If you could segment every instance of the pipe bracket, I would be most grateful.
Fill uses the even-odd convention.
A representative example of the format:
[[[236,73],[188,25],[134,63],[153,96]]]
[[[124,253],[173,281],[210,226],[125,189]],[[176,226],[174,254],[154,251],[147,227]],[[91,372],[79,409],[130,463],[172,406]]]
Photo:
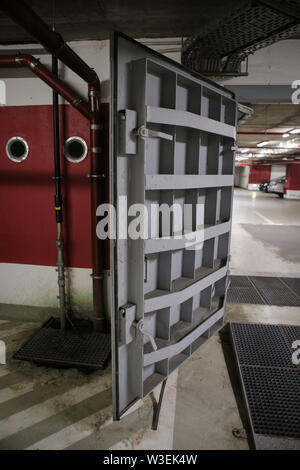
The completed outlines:
[[[83,99],[81,98],[77,98],[72,102],[72,106],[76,108],[80,105],[79,104],[83,102]]]
[[[90,276],[94,281],[94,279],[96,280],[100,280],[104,279],[104,275],[98,275],[90,274]]]
[[[88,176],[87,174],[88,178],[106,178],[106,175],[104,174],[88,174]]]

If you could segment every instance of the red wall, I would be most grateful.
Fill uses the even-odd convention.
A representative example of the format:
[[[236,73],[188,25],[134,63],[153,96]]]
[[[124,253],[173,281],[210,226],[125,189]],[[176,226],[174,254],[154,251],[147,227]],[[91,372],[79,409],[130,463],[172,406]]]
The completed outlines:
[[[300,164],[288,164],[286,167],[286,178],[285,189],[296,190],[300,190]]]
[[[257,184],[265,182],[270,181],[270,178],[271,166],[253,165],[250,166],[249,180],[249,184]]]
[[[56,262],[56,228],[54,204],[53,159],[52,106],[40,105],[42,106],[16,106],[0,108],[0,222],[0,262],[55,266]],[[66,265],[72,267],[90,268],[91,264],[90,194],[89,189],[89,154],[83,162],[76,164],[68,162],[61,153],[61,162],[63,178],[64,206],[64,236],[66,243]],[[60,106],[61,130],[61,144],[70,136],[79,136],[85,139],[89,147],[89,122],[77,111],[70,106]],[[13,135],[25,138],[29,145],[29,155],[23,163],[15,163],[9,160],[5,150],[6,143]],[[104,106],[105,116],[108,123],[108,109]],[[107,147],[107,135],[104,143]]]

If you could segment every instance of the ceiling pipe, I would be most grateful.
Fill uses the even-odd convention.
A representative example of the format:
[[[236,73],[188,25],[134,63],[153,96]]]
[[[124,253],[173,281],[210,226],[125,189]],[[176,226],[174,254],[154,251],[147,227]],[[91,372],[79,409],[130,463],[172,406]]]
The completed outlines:
[[[10,68],[27,67],[38,77],[55,91],[59,94],[89,120],[92,119],[92,113],[87,102],[85,101],[72,90],[68,85],[58,78],[44,66],[33,56],[26,54],[20,54],[16,55],[0,56],[0,68]]]
[[[97,85],[99,81],[97,73],[84,62],[67,44],[59,33],[51,29],[26,3],[21,0],[1,0],[0,5],[0,9],[17,24],[30,34],[38,42],[48,51],[59,59],[85,81],[89,84]]]
[[[100,96],[100,81],[96,72],[91,68],[68,46],[57,32],[52,30],[34,11],[21,0],[1,0],[0,9],[16,23],[22,27],[51,53],[88,83],[89,106],[79,97],[74,97],[67,85],[62,86],[63,82],[57,79],[43,66],[36,61],[22,59],[21,65],[29,66],[35,74],[56,91],[90,120],[90,153],[91,171],[90,175],[91,187],[91,219],[92,241],[92,263],[94,330],[99,331],[106,331],[106,321],[104,307],[104,267],[108,250],[108,241],[101,241],[96,234],[97,219],[96,214],[96,208],[102,203],[106,202],[106,194],[107,176],[102,148],[100,146],[102,125],[100,115],[100,107],[101,103]]]
[[[237,134],[244,135],[283,135],[289,133],[288,131],[284,132],[273,132],[267,131],[265,132],[261,131],[255,132],[251,131],[238,131]],[[300,135],[300,131],[299,133],[295,133],[291,134],[291,138],[292,137],[299,135]]]

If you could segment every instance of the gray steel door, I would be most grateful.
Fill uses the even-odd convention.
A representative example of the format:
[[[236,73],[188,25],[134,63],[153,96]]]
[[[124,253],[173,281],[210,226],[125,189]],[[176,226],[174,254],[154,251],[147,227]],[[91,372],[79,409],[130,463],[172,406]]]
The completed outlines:
[[[111,148],[111,194],[116,210],[117,237],[112,243],[112,281],[114,290],[112,328],[113,348],[114,415],[117,420],[136,400],[144,397],[167,377],[211,335],[222,326],[226,297],[231,222],[236,124],[236,103],[232,94],[220,86],[197,75],[121,34],[115,34],[112,43],[112,71],[111,122],[113,133]],[[140,204],[148,210],[147,224],[140,223],[140,230],[148,233],[147,237],[133,239],[126,237],[126,231],[131,222],[137,228],[136,216],[141,214],[133,204]],[[176,205],[179,214],[172,211],[168,237],[162,229],[163,221],[160,214],[150,217],[151,208],[163,204]],[[188,204],[193,214],[186,235],[179,237]],[[201,235],[203,239],[193,237],[196,233]],[[198,225],[198,211],[201,221]]]

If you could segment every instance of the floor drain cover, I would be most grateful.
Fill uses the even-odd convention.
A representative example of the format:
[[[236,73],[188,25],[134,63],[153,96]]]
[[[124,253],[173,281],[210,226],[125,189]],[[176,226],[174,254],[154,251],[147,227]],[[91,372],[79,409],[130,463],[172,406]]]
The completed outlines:
[[[75,330],[69,329],[64,332],[57,328],[57,319],[50,319],[47,323],[31,337],[14,355],[14,359],[25,360],[52,366],[71,367],[86,369],[104,369],[110,357],[111,350],[110,335],[92,331],[90,327],[79,327]]]
[[[245,400],[256,449],[300,449],[300,366],[293,364],[292,357],[291,340],[300,339],[300,327],[296,326],[267,325],[259,324],[245,324],[231,323],[230,329]]]

